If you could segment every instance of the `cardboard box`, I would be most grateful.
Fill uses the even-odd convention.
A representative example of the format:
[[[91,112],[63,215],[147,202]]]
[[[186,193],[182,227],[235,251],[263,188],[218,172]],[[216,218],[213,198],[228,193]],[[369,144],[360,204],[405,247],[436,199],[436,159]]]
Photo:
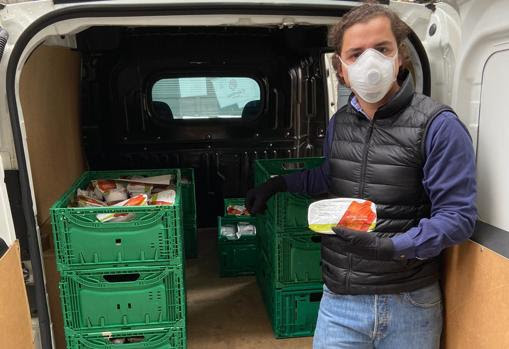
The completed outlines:
[[[2,335],[0,337],[0,348],[34,349],[34,341],[32,331],[32,324],[25,285],[22,272],[20,254],[19,242],[15,241],[6,253],[0,259],[0,275],[1,279],[0,286],[0,327]]]

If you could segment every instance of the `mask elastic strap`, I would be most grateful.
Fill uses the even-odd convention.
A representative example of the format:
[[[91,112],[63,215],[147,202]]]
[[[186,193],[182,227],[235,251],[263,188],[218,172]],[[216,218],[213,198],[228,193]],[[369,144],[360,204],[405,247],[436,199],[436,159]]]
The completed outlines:
[[[350,65],[348,64],[343,61],[338,53],[335,53],[335,54],[338,58],[342,64],[343,64],[347,67]]]

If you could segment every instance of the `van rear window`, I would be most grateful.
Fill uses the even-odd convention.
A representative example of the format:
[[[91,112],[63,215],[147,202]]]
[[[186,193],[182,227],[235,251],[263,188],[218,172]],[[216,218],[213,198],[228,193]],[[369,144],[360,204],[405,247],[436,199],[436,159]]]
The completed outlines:
[[[258,116],[261,111],[261,91],[259,83],[254,79],[247,77],[189,77],[160,79],[154,83],[151,90],[152,110],[160,119],[186,119],[190,120],[209,119],[231,119],[252,118]]]

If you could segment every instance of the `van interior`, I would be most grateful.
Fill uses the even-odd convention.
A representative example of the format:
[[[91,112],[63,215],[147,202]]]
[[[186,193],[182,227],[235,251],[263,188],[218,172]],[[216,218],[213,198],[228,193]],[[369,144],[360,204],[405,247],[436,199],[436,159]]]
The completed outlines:
[[[217,219],[224,211],[224,198],[242,198],[253,185],[253,163],[255,159],[320,156],[328,118],[328,104],[324,55],[328,50],[326,25],[288,28],[197,27],[91,27],[76,35],[76,49],[42,44],[34,50],[23,69],[20,84],[20,99],[27,132],[26,136],[42,241],[51,314],[57,347],[65,347],[54,258],[49,208],[85,170],[151,169],[156,168],[193,168],[195,173],[198,237],[198,259],[188,259],[186,267],[188,312],[188,344],[190,348],[252,348],[255,343],[262,343],[261,347],[293,348],[310,346],[311,338],[275,341],[253,277],[218,278],[216,245]],[[212,84],[237,82],[252,90],[250,99],[234,104],[225,97],[210,95],[221,88]],[[174,82],[196,78],[203,86],[183,97],[185,91]]]
[[[328,94],[331,75],[336,74],[327,63],[326,54],[332,52],[328,44],[328,24],[282,26],[91,26],[73,34],[49,38],[32,51],[22,70],[19,85],[20,100],[40,237],[44,260],[45,275],[56,349],[65,347],[49,208],[85,170],[153,169],[158,168],[193,168],[195,175],[198,236],[198,257],[186,260],[186,281],[189,348],[310,348],[312,341],[311,337],[275,340],[254,277],[219,278],[216,252],[217,217],[223,214],[225,198],[242,198],[254,184],[254,159],[265,159],[320,156],[331,107],[335,109],[341,104],[341,95],[333,99]],[[465,316],[457,299],[470,294],[459,286],[469,283],[464,272],[470,264],[458,264],[458,258],[473,261],[478,247],[469,245],[468,249],[456,250],[446,255],[444,266],[448,282],[443,284],[446,297],[446,341],[453,343],[462,335],[458,321]],[[413,75],[417,89],[429,93],[428,76]],[[497,267],[489,263],[479,267],[494,277]],[[240,97],[229,95],[228,90],[244,90]],[[71,40],[73,45],[56,45],[59,40]],[[23,222],[19,219],[14,221],[17,229]],[[184,86],[192,80],[194,88]],[[424,71],[420,65],[415,71]],[[22,249],[26,247],[21,236]],[[457,292],[462,294],[447,298]]]

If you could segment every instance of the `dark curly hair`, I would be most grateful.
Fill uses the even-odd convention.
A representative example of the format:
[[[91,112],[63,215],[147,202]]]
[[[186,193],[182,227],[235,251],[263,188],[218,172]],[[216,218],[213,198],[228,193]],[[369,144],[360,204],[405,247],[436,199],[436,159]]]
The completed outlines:
[[[381,16],[387,17],[390,21],[391,25],[391,29],[395,37],[399,53],[403,60],[402,70],[411,69],[410,61],[407,47],[405,46],[404,41],[410,32],[409,28],[399,17],[396,13],[389,9],[372,1],[368,2],[351,10],[344,15],[337,24],[332,27],[329,33],[329,40],[330,44],[338,55],[340,55],[342,47],[344,34],[347,29],[358,23],[365,23],[374,18]],[[332,59],[333,66],[337,73],[340,68],[340,60],[334,55]],[[342,84],[346,83],[338,73],[338,78]]]

